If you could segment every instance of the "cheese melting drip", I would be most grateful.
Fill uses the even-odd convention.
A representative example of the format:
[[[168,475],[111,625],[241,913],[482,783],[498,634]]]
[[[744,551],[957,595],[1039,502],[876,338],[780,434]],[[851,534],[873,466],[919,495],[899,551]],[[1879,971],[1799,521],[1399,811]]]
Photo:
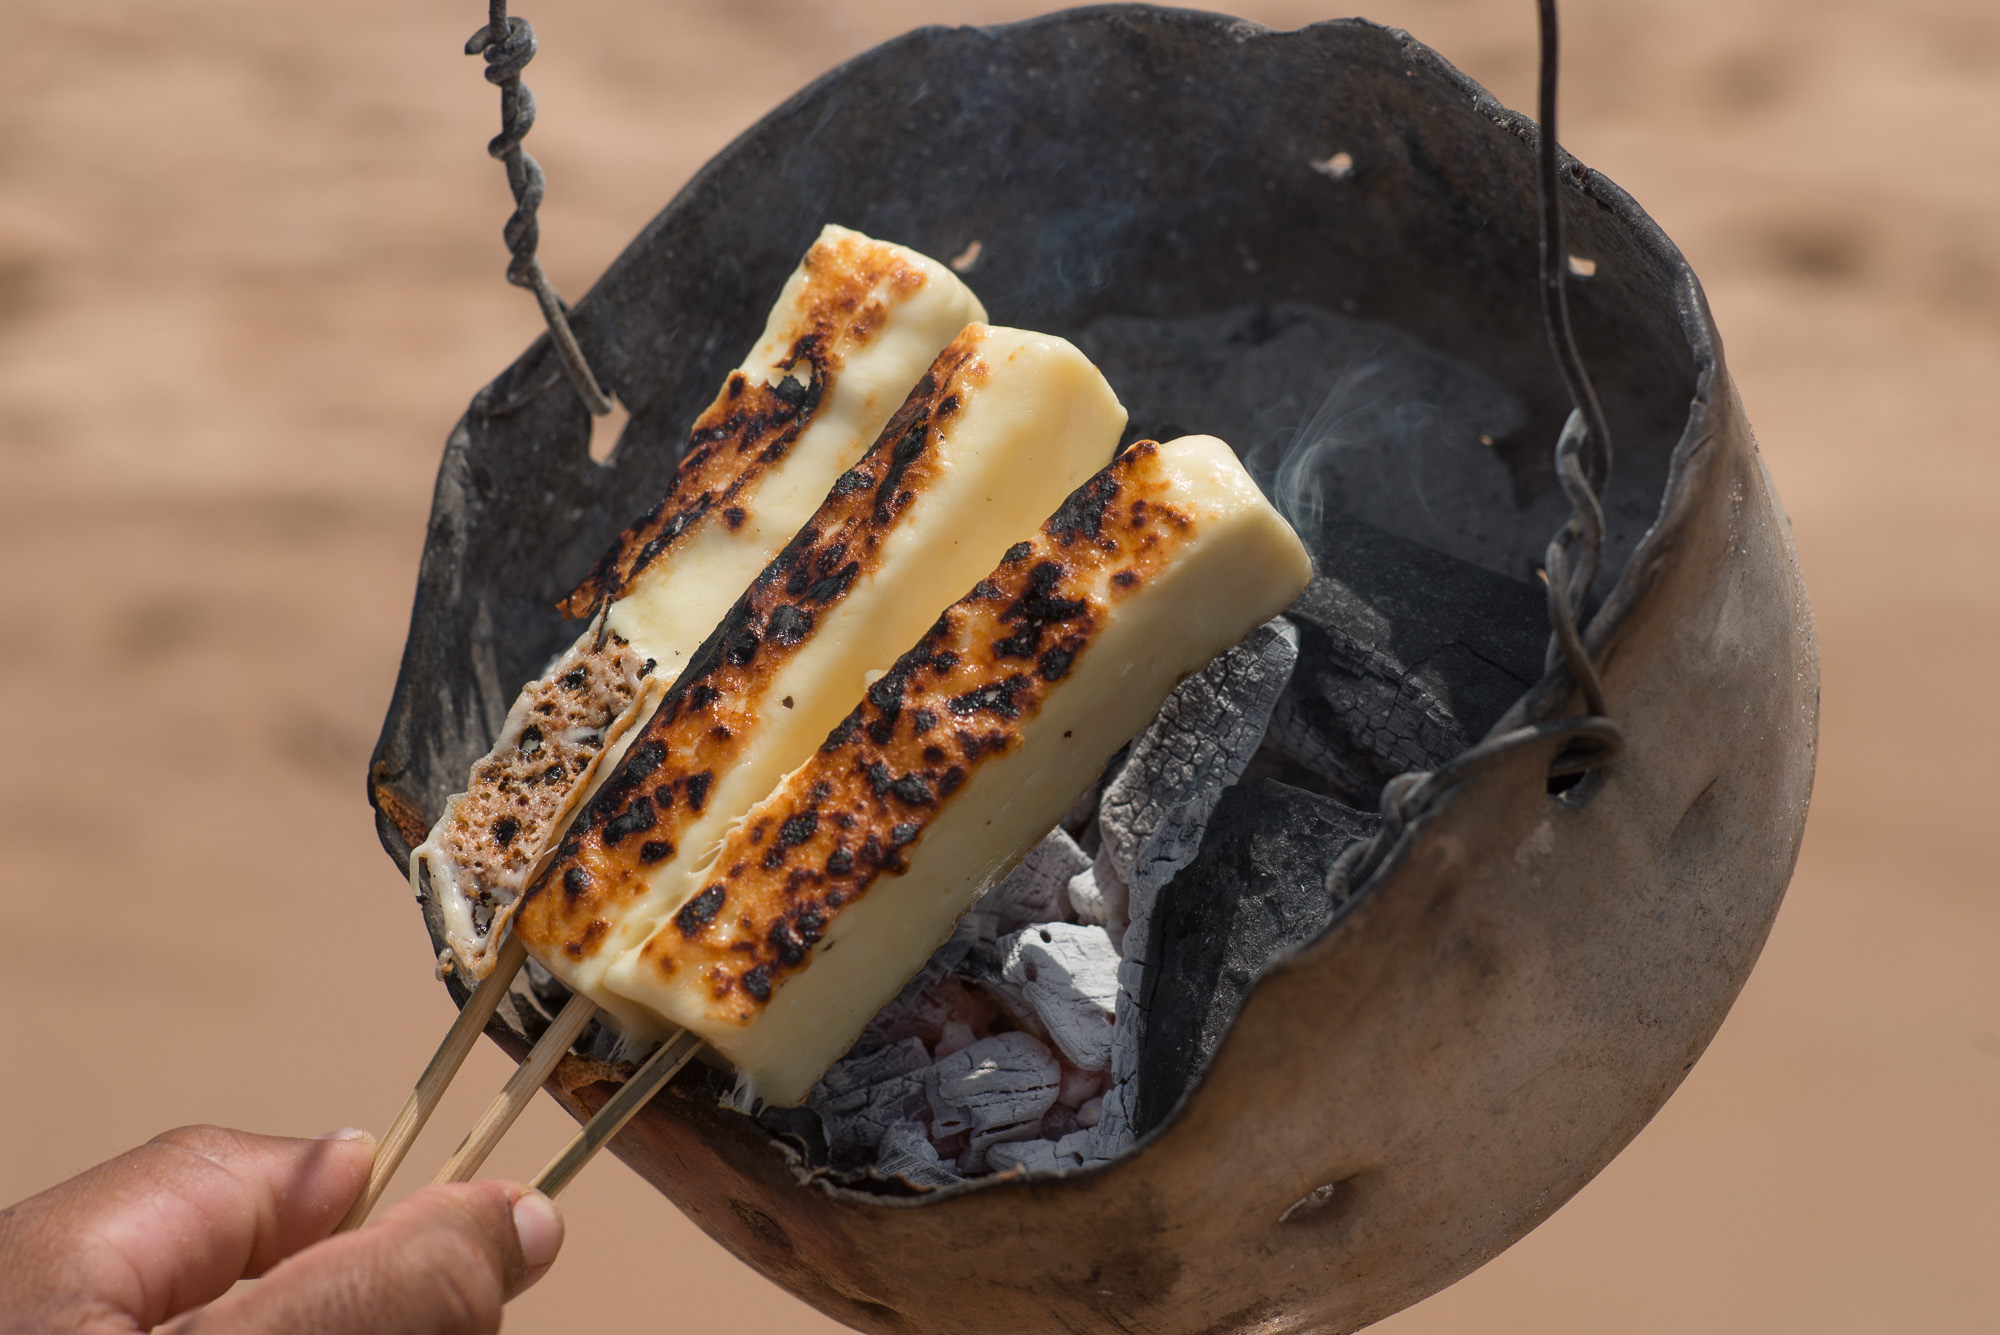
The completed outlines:
[[[410,864],[413,883],[440,906],[451,956],[477,978],[490,973],[500,932],[555,838],[734,599],[813,512],[830,485],[862,455],[941,349],[985,312],[971,292],[941,264],[908,250],[830,225],[785,284],[758,343],[696,423],[670,493],[623,534],[563,606],[572,616],[598,615],[577,642],[517,698],[491,751],[474,766],[466,793],[454,796]]]
[[[974,324],[947,347],[866,456],[833,483],[820,507],[713,631],[564,841],[514,919],[515,934],[551,972],[610,1012],[633,1038],[657,1036],[660,1015],[628,999],[620,974],[637,966],[635,948],[701,890],[708,865],[747,810],[815,750],[877,673],[1061,500],[1108,461],[1126,422],[1124,411],[1097,370],[1069,343],[1047,336]]]
[[[1019,543],[871,687],[815,753],[735,825],[696,893],[609,973],[608,984],[626,1004],[696,1033],[737,1068],[737,1106],[797,1103],[952,931],[959,917],[1045,835],[1122,744],[1149,722],[1176,683],[1286,606],[1311,578],[1310,557],[1225,444],[1209,436],[1135,445],[1071,497],[1031,540]]]

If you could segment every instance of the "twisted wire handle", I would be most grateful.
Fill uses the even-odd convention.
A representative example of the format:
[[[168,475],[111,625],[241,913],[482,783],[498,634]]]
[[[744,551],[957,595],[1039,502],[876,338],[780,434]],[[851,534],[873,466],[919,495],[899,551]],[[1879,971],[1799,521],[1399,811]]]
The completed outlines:
[[[1348,846],[1328,873],[1328,889],[1337,901],[1346,898],[1381,866],[1407,826],[1424,813],[1449,789],[1525,747],[1563,742],[1547,772],[1552,786],[1608,764],[1623,744],[1623,730],[1609,717],[1601,678],[1584,644],[1579,617],[1602,556],[1606,524],[1599,494],[1610,472],[1612,453],[1608,423],[1575,343],[1568,309],[1556,121],[1559,38],[1555,0],[1538,0],[1540,43],[1538,186],[1540,217],[1539,284],[1545,327],[1552,351],[1574,406],[1555,445],[1555,471],[1573,512],[1546,548],[1544,567],[1552,635],[1545,662],[1550,670],[1561,664],[1584,697],[1586,714],[1536,722],[1482,740],[1435,770],[1406,772],[1388,781],[1380,799],[1383,821],[1373,836]]]
[[[537,52],[534,30],[524,18],[508,17],[506,0],[489,0],[489,22],[472,35],[463,48],[468,55],[484,54],[486,80],[500,87],[502,131],[488,142],[488,154],[504,163],[516,207],[502,231],[511,256],[506,277],[511,284],[528,289],[535,295],[567,374],[592,415],[608,415],[613,405],[595,378],[569,324],[566,307],[551,285],[536,255],[539,238],[537,211],[545,193],[545,173],[521,145],[536,119],[533,95],[521,80],[521,72]]]

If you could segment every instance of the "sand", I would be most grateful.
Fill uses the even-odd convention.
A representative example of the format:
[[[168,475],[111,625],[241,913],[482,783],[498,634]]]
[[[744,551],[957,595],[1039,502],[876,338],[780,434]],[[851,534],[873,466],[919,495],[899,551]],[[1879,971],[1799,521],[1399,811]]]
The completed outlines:
[[[502,283],[503,178],[480,151],[497,99],[457,49],[484,6],[360,0],[330,10],[229,0],[14,0],[0,98],[0,688],[17,703],[12,762],[0,772],[0,1060],[0,1201],[32,1192],[172,1124],[206,1119],[295,1134],[388,1119],[448,1018],[407,891],[373,840],[361,774],[397,665],[435,459],[465,400],[536,334],[532,302]],[[1983,0],[1861,5],[1812,0],[1571,0],[1566,144],[1629,189],[1681,244],[1704,280],[1802,552],[1825,650],[1823,762],[1802,864],[1763,961],[1713,1048],[1652,1126],[1581,1196],[1500,1260],[1381,1329],[1419,1332],[1988,1331],[2000,1307],[2000,902],[1993,893],[1994,712],[1964,697],[1993,680],[2000,607],[2000,10]],[[551,173],[543,252],[560,287],[577,294],[709,153],[822,68],[918,21],[1018,18],[1043,7],[1016,3],[540,0],[535,149]],[[721,1253],[621,1166],[605,1160],[572,1190],[567,1255],[510,1316],[511,1331],[834,1328]],[[1407,26],[1518,107],[1531,99],[1530,5],[1383,0],[1369,16]],[[435,1165],[503,1070],[486,1049],[416,1158]],[[498,1171],[530,1173],[567,1132],[545,1100],[501,1152]],[[1248,15],[1286,26],[1324,15],[1300,4],[1257,3]]]

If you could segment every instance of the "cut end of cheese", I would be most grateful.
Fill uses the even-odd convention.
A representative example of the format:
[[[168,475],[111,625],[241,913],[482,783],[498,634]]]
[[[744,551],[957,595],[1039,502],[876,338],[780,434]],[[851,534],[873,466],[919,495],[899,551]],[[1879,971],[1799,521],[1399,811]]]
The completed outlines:
[[[737,1068],[739,1104],[796,1104],[951,931],[958,918],[1057,822],[1115,751],[1150,719],[1177,682],[1287,605],[1310,578],[1310,557],[1221,441],[1193,436],[1163,446],[1141,442],[1075,492],[1031,539],[1019,542],[876,683],[815,753],[730,831],[701,886],[611,980],[622,999],[699,1035]]]

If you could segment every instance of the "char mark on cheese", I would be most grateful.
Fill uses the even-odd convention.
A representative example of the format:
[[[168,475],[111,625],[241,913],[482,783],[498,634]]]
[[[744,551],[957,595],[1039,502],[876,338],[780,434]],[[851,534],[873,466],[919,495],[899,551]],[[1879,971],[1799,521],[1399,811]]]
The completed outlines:
[[[881,540],[908,510],[914,493],[930,487],[938,473],[933,443],[942,424],[960,409],[957,385],[984,375],[981,334],[969,331],[945,350],[848,476],[861,481],[834,487],[817,513],[755,579],[673,682],[618,768],[576,819],[515,919],[515,931],[530,948],[565,949],[582,927],[630,902],[646,885],[646,841],[680,846],[685,829],[702,810],[715,775],[730,768],[756,735],[756,723],[771,681],[810,639],[822,613],[848,595],[859,576],[878,567]],[[577,866],[592,872],[583,894],[549,895],[541,889]]]
[[[1007,561],[943,614],[925,637],[868,689],[853,714],[731,834],[715,863],[729,874],[684,908],[675,933],[656,933],[643,948],[643,963],[666,978],[698,982],[716,1020],[749,1025],[788,975],[810,966],[811,950],[844,908],[866,894],[879,877],[907,871],[908,850],[994,759],[1018,747],[1025,726],[1092,643],[1128,586],[1114,576],[1129,569],[1144,577],[1170,561],[1192,531],[1191,522],[1156,494],[1165,487],[1146,466],[1158,446],[1142,441],[1090,481],[1032,540],[1009,551]],[[774,828],[777,837],[752,854]]]
[[[856,240],[821,240],[810,249],[802,265],[815,282],[814,301],[792,321],[792,340],[782,372],[768,383],[755,382],[740,370],[732,372],[720,393],[694,425],[669,494],[622,533],[560,607],[570,617],[584,617],[605,598],[615,599],[637,573],[661,557],[714,512],[733,532],[749,518],[749,501],[763,471],[782,461],[807,426],[842,370],[842,343],[866,343],[887,320],[889,312],[876,292],[883,287],[906,293],[924,285],[924,274],[886,249]]]
[[[722,394],[696,423],[668,494],[618,537],[561,607],[567,616],[582,617],[606,598],[616,599],[633,577],[662,556],[713,512],[732,531],[740,528],[749,513],[737,500],[754,489],[763,471],[782,460],[812,418],[833,372],[825,334],[817,332],[798,338],[791,350],[791,373],[768,385],[750,381],[742,370],[732,371]],[[803,389],[790,375],[807,375]]]

